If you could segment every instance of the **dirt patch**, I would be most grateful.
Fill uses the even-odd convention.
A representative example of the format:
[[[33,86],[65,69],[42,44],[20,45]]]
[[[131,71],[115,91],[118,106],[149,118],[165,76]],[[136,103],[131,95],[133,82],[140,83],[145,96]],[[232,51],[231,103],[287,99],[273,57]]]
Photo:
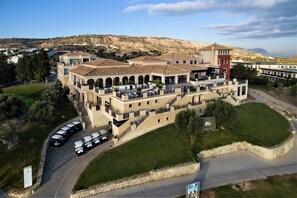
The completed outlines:
[[[243,192],[248,191],[254,189],[254,187],[252,183],[248,182],[242,182],[244,183],[240,183],[235,185],[230,186],[233,187],[231,188],[237,191],[241,191]]]
[[[216,196],[215,191],[213,190],[209,190],[205,191],[202,191],[200,197],[203,198],[215,198]]]

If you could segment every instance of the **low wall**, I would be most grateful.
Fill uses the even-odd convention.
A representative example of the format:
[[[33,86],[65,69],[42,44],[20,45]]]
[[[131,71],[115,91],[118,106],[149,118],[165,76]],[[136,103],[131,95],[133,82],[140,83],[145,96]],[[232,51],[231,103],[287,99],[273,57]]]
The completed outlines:
[[[295,143],[295,132],[293,132],[289,137],[288,139],[281,143],[272,147],[268,148],[260,146],[253,145],[244,141],[235,143],[229,145],[223,146],[209,150],[204,151],[200,152],[197,156],[200,158],[204,158],[215,157],[224,154],[238,151],[242,151],[245,150],[257,155],[262,158],[267,159],[275,159],[284,155],[291,149],[292,149]]]
[[[89,196],[118,189],[124,188],[137,185],[143,184],[145,183],[163,179],[178,176],[180,176],[197,172],[200,170],[200,163],[192,162],[190,163],[181,164],[171,167],[169,167],[161,169],[153,170],[149,172],[117,180],[106,183],[86,189],[77,191],[73,193],[72,192],[71,198],[77,198]]]
[[[46,158],[47,150],[47,149],[49,145],[49,141],[52,135],[62,127],[67,124],[80,119],[80,117],[78,116],[76,117],[71,119],[61,124],[51,131],[47,138],[44,142],[43,147],[41,153],[40,161],[37,175],[36,180],[36,181],[33,186],[29,188],[24,191],[20,192],[12,191],[13,192],[8,192],[8,195],[11,197],[28,197],[32,194],[38,190],[41,185],[43,177],[44,167]]]

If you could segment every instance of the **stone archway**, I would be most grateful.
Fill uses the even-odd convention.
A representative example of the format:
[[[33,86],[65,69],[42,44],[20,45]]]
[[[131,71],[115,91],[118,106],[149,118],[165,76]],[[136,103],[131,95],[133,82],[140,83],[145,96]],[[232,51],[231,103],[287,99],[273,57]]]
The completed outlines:
[[[119,77],[115,77],[113,80],[113,85],[115,86],[119,86],[120,84],[120,78]]]
[[[131,76],[129,79],[129,84],[131,84],[135,85],[135,76]]]
[[[144,82],[143,76],[141,75],[139,76],[138,77],[138,84],[143,84]]]
[[[112,87],[112,79],[111,78],[107,78],[105,81],[106,87]]]
[[[124,85],[128,85],[128,77],[126,76],[125,75],[122,79],[122,84]]]
[[[87,82],[88,86],[89,84],[89,89],[93,89],[95,81],[93,80],[95,79],[88,79]]]
[[[144,83],[147,84],[148,84],[150,78],[149,75],[146,75],[144,79]]]
[[[95,83],[95,86],[101,88],[103,88],[103,79],[102,78],[98,78]]]

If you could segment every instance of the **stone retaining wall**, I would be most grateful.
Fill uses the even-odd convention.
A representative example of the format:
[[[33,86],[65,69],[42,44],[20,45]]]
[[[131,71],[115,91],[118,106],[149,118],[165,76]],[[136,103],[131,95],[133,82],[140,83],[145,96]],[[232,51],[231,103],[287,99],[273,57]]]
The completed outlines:
[[[153,170],[149,172],[117,180],[106,183],[101,184],[97,186],[91,187],[87,189],[77,191],[73,193],[72,192],[71,198],[77,198],[89,196],[118,189],[129,187],[146,183],[167,178],[178,176],[189,174],[197,172],[200,170],[200,163],[192,162],[191,163],[187,163],[161,169]]]
[[[41,185],[43,177],[44,167],[46,158],[47,150],[47,149],[49,145],[49,141],[52,135],[59,129],[65,125],[74,121],[79,120],[80,120],[80,117],[78,116],[76,117],[71,119],[61,124],[51,131],[51,132],[46,139],[43,145],[40,160],[38,171],[36,181],[33,186],[29,188],[24,191],[20,192],[8,192],[8,195],[12,197],[20,197],[18,198],[28,197],[32,194],[38,190]]]
[[[215,157],[224,154],[239,151],[241,151],[245,150],[255,154],[262,158],[267,159],[275,159],[286,154],[290,149],[292,149],[295,143],[295,132],[293,132],[289,137],[288,139],[281,143],[272,147],[268,148],[260,146],[253,145],[244,141],[242,142],[237,142],[229,145],[223,146],[209,150],[204,151],[200,152],[197,156],[200,158],[204,158]]]

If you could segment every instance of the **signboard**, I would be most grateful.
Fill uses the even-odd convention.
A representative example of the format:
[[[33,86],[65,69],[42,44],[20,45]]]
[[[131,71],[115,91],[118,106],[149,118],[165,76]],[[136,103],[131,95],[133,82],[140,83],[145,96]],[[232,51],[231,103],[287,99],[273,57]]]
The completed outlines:
[[[216,128],[216,121],[214,117],[202,117],[202,123],[203,129],[204,131],[208,131],[215,130]]]
[[[26,188],[32,186],[32,166],[27,166],[29,167],[25,167],[23,170],[24,176],[24,188]]]
[[[196,183],[189,184],[186,188],[186,198],[199,198],[200,190],[200,182],[194,182]]]

